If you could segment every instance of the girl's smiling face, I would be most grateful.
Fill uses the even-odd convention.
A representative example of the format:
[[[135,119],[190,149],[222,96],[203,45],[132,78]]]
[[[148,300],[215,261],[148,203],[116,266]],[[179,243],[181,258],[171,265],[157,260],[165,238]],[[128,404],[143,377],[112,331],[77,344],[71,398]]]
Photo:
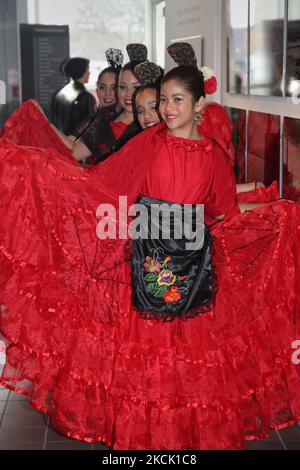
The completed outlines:
[[[134,75],[130,70],[122,70],[120,73],[118,90],[118,94],[119,102],[124,111],[128,113],[133,113],[132,102],[132,97],[135,90],[141,86],[141,85],[137,79]]]
[[[115,73],[111,72],[105,72],[101,77],[97,85],[97,94],[101,108],[102,107],[110,106],[116,103],[117,81],[117,77]]]
[[[136,107],[138,120],[143,130],[147,128],[152,127],[160,122],[160,118],[158,110],[158,103],[157,90],[152,88],[146,88],[138,93],[136,99]]]
[[[199,102],[195,102],[191,93],[185,89],[183,85],[178,80],[172,79],[164,83],[163,84],[161,90],[159,111],[171,134],[177,135],[181,134],[183,135],[190,132],[194,125],[195,114],[200,112],[204,104],[204,98],[200,98]]]

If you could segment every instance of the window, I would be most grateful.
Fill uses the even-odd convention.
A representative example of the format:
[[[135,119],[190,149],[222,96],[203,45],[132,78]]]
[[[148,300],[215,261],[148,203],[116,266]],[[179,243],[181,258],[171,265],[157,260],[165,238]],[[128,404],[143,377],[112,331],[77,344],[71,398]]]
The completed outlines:
[[[146,43],[146,12],[147,0],[28,0],[28,22],[43,24],[67,24],[70,28],[70,57],[80,56],[90,59],[91,76],[88,87],[94,90],[99,72],[107,65],[104,51],[111,47],[122,49],[126,61],[128,60],[125,45],[134,42]]]
[[[165,63],[165,10],[166,2],[161,0],[150,0],[151,2],[152,33],[152,60],[164,69]]]
[[[249,63],[250,95],[277,96],[283,96],[283,91],[282,87],[283,79],[283,71],[284,33],[284,14],[285,0],[251,0],[249,9],[250,17],[249,31],[250,35],[249,51],[250,59]]]
[[[228,70],[227,91],[231,93],[246,94],[248,93],[248,83],[247,85],[248,76],[247,64],[248,56],[248,0],[231,0],[227,2],[227,7],[226,16],[228,24],[227,25],[228,37],[227,35],[228,59],[227,68]]]
[[[293,96],[293,94],[298,95],[300,91],[300,4],[299,0],[289,0],[288,18],[287,33],[287,61],[286,90],[286,96]]]
[[[224,11],[223,46],[222,58],[227,71],[222,78],[222,102],[227,107],[229,115],[235,117],[236,168],[239,175],[239,181],[263,180],[267,185],[274,179],[278,181],[281,195],[300,202],[300,159],[298,138],[300,115],[300,0],[227,0],[223,0]]]

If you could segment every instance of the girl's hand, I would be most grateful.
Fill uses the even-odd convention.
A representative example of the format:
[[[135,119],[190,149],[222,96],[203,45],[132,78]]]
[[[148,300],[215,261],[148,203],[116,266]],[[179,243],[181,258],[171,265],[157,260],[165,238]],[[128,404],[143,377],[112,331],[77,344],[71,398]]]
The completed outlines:
[[[261,187],[265,187],[266,186],[262,183],[264,182],[257,182],[255,181],[253,182],[241,184],[237,184],[237,192],[238,194],[241,193],[249,192]]]
[[[255,188],[255,189],[260,188],[260,187],[265,188],[265,186],[263,182],[258,181],[254,182]]]

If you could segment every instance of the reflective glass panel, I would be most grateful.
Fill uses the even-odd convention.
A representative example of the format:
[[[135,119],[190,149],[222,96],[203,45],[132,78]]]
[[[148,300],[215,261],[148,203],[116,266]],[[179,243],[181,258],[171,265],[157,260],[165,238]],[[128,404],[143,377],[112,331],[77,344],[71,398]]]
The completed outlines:
[[[284,176],[283,181],[284,189],[283,193],[285,198],[296,201],[300,203],[300,119],[285,118],[284,133],[285,134],[284,141]]]
[[[283,67],[284,9],[284,0],[250,0],[250,95],[279,96],[283,95],[282,87]]]
[[[234,94],[247,94],[247,74],[248,42],[248,0],[226,0],[227,34],[227,59],[228,63],[227,92]]]
[[[233,123],[233,143],[235,151],[235,172],[239,183],[245,183],[245,153],[246,131],[246,111],[235,108],[227,108],[227,112]]]
[[[269,185],[275,180],[279,181],[280,155],[280,117],[268,114],[260,113],[250,111],[249,116],[248,141],[248,181],[262,181],[264,184]]]
[[[288,19],[287,49],[287,81],[286,96],[293,96],[300,97],[300,0],[289,0]]]

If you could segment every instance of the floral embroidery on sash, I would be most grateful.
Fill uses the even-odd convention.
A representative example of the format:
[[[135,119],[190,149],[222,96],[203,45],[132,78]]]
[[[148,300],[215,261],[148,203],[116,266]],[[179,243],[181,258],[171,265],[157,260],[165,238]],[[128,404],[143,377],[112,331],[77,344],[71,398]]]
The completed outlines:
[[[161,249],[157,248],[152,250],[151,256],[147,256],[143,265],[145,273],[144,278],[146,285],[146,291],[155,297],[160,298],[169,303],[177,302],[181,299],[183,294],[188,294],[190,286],[186,276],[182,276],[173,273],[172,269],[168,268],[168,264],[172,258],[168,256],[162,261],[164,254]]]

